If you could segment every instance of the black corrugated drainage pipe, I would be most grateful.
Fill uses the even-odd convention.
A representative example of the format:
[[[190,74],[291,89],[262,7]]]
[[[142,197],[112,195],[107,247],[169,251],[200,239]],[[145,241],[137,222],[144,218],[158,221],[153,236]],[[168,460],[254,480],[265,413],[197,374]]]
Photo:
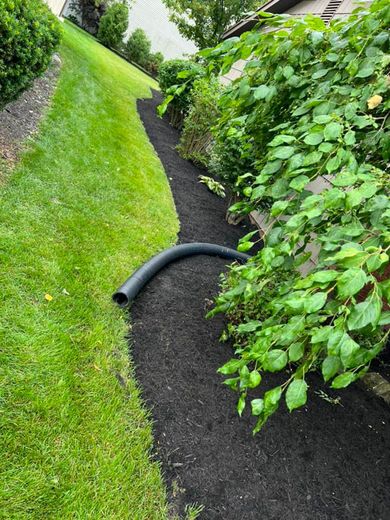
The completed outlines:
[[[155,256],[147,262],[130,276],[126,281],[113,295],[113,301],[122,307],[128,306],[135,298],[144,286],[163,268],[167,265],[179,259],[190,256],[201,255],[217,256],[231,260],[237,260],[243,263],[247,261],[251,256],[223,246],[207,243],[189,243],[175,246],[166,250]]]

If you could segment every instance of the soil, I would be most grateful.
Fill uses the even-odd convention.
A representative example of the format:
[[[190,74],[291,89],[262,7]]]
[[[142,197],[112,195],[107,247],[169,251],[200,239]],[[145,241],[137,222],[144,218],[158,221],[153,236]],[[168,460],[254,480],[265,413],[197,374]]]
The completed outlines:
[[[52,63],[44,75],[36,79],[30,89],[26,91],[15,101],[8,104],[0,113],[0,158],[11,164],[17,161],[27,139],[35,133],[37,129],[42,116],[49,103],[55,88],[60,69],[61,62],[59,57],[55,54]]]
[[[215,372],[231,355],[230,346],[218,342],[224,326],[223,317],[206,320],[204,316],[210,301],[217,293],[219,276],[225,267],[225,261],[202,256],[186,259],[169,266],[153,280],[137,299],[132,308],[131,352],[136,366],[136,375],[153,418],[156,456],[161,462],[174,512],[183,516],[185,504],[194,503],[205,505],[201,520],[385,520],[389,518],[390,504],[390,409],[356,385],[335,393],[323,387],[319,375],[310,376],[310,393],[307,406],[290,414],[283,405],[258,435],[252,436],[253,420],[247,410],[240,420],[235,410],[237,395],[222,384],[223,379]],[[244,226],[229,226],[225,220],[226,202],[212,194],[197,180],[202,171],[179,157],[175,149],[179,133],[155,115],[159,97],[156,93],[154,99],[139,102],[138,108],[147,132],[164,166],[170,182],[181,224],[180,242],[207,241],[235,247],[240,236],[249,231]],[[268,385],[277,385],[281,375],[269,377]],[[340,404],[331,404],[326,398],[340,397]]]

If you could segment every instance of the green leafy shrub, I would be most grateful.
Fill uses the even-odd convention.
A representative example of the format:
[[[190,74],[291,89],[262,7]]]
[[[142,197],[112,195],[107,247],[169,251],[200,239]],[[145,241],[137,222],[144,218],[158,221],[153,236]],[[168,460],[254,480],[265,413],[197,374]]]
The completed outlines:
[[[231,209],[240,212],[262,209],[263,200],[272,200],[264,248],[245,265],[232,267],[210,316],[223,311],[231,320],[226,334],[234,340],[235,356],[219,370],[229,377],[224,383],[239,392],[238,413],[243,414],[248,393],[259,386],[265,373],[290,369],[284,382],[251,401],[251,412],[257,419],[255,433],[278,408],[283,394],[290,412],[306,403],[308,386],[305,375],[312,370],[319,370],[333,389],[344,388],[365,374],[371,362],[383,349],[389,335],[390,282],[389,278],[390,226],[389,176],[390,138],[389,98],[390,4],[385,0],[377,0],[366,10],[356,10],[348,20],[335,20],[328,26],[312,15],[297,20],[281,15],[266,19],[271,31],[263,33],[254,31],[200,54],[210,60],[210,67],[226,73],[236,60],[250,58],[243,75],[224,92],[220,101],[221,117],[216,131],[218,140],[237,136],[237,123],[240,133],[238,156],[245,155],[245,146],[250,146],[251,167],[234,182],[242,200]],[[302,268],[314,247],[319,251],[316,267],[308,272]],[[246,252],[254,245],[256,233],[250,233],[241,241],[239,249]],[[325,175],[329,182],[320,193],[313,189],[313,182]]]
[[[7,103],[15,98],[24,90],[30,86],[33,80],[44,72],[50,63],[51,58],[59,43],[60,37],[60,27],[56,18],[42,0],[5,0],[0,3],[0,109]]]
[[[160,67],[164,61],[164,55],[160,52],[155,52],[157,53],[152,53],[150,54],[146,63],[145,67],[153,76],[157,76],[159,72]]]
[[[161,90],[165,97],[165,99],[159,110],[161,116],[169,106],[171,124],[174,126],[181,126],[185,117],[191,106],[191,98],[193,85],[195,81],[205,75],[205,68],[201,65],[189,60],[175,59],[166,61],[160,66],[158,79]]]
[[[106,46],[115,49],[119,48],[123,39],[124,33],[126,32],[128,25],[129,10],[126,2],[118,2],[109,6],[100,20],[99,29],[97,35],[98,39]]]
[[[222,90],[221,84],[216,76],[211,78],[202,78],[194,82],[192,91],[191,102],[191,107],[184,121],[183,128],[178,149],[181,156],[207,168],[209,164],[213,141],[211,129],[217,121],[220,115],[218,107],[218,99]]]
[[[143,67],[146,67],[151,53],[151,42],[148,38],[144,30],[140,28],[136,28],[131,34],[128,40],[125,44],[124,49],[125,54],[128,59],[138,64]]]

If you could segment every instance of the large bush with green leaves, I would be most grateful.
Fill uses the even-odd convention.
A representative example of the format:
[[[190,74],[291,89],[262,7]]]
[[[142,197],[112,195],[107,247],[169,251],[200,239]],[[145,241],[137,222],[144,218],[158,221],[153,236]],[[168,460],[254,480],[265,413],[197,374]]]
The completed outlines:
[[[160,87],[165,99],[159,110],[160,114],[164,113],[167,107],[169,107],[171,122],[174,126],[181,126],[184,118],[191,106],[191,98],[193,85],[195,81],[205,75],[205,68],[200,64],[193,61],[181,59],[166,60],[159,68],[158,80]]]
[[[60,37],[60,27],[56,18],[42,0],[2,0],[0,4],[0,109],[7,103],[15,98],[24,90],[29,87],[33,80],[44,72],[50,63],[51,58],[59,43]]]
[[[124,51],[127,58],[143,67],[147,65],[150,56],[151,50],[151,42],[148,38],[144,30],[140,28],[136,28],[131,34],[129,38],[124,47]]]
[[[220,101],[221,116],[217,130],[217,139],[238,135],[252,161],[246,172],[234,181],[242,199],[232,210],[246,213],[263,207],[263,200],[271,201],[268,229],[264,238],[264,248],[245,265],[232,267],[211,315],[222,311],[231,319],[226,334],[234,340],[235,356],[219,370],[229,378],[224,382],[239,393],[238,412],[243,413],[250,392],[252,414],[258,419],[254,431],[258,431],[279,406],[283,395],[290,411],[305,404],[307,397],[307,374],[317,368],[334,390],[344,388],[367,372],[371,362],[385,346],[389,333],[390,282],[388,278],[390,243],[389,161],[390,157],[389,77],[390,67],[390,4],[385,0],[376,0],[368,10],[356,10],[348,20],[335,20],[327,27],[320,18],[309,15],[302,19],[265,15],[269,32],[252,31],[201,54],[209,60],[209,70],[226,73],[237,59],[248,59],[243,75],[224,92]],[[285,381],[260,396],[253,395],[267,372],[280,372],[288,368]],[[320,250],[316,267],[306,274],[302,268],[314,249]],[[330,185],[318,193],[312,182],[325,175]],[[251,250],[256,232],[241,240],[240,250]]]
[[[126,1],[121,1],[112,4],[109,6],[100,20],[97,36],[100,41],[105,45],[113,49],[119,48],[122,42],[123,38],[128,26],[129,12],[128,6]]]
[[[219,118],[220,114],[218,107],[218,100],[222,90],[219,78],[214,77],[210,78],[202,78],[194,82],[192,91],[191,102],[191,107],[185,119],[178,149],[179,153],[185,158],[190,160],[205,167],[209,165],[213,142],[213,138],[211,129]]]

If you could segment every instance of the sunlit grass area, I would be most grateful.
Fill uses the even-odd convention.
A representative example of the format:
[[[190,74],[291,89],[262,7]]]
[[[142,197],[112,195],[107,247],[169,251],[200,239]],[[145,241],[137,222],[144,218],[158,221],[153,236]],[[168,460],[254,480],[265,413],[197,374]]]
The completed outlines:
[[[178,229],[178,221],[165,173],[146,135],[136,111],[136,98],[149,96],[153,81],[70,24],[65,24],[61,51],[62,71],[52,105],[42,124],[38,135],[12,174],[2,181],[0,201],[0,335],[1,410],[0,417],[0,518],[13,519],[160,519],[166,517],[166,497],[159,466],[150,460],[151,423],[142,405],[129,361],[125,315],[110,302],[111,293],[134,269],[156,252],[174,243]]]

